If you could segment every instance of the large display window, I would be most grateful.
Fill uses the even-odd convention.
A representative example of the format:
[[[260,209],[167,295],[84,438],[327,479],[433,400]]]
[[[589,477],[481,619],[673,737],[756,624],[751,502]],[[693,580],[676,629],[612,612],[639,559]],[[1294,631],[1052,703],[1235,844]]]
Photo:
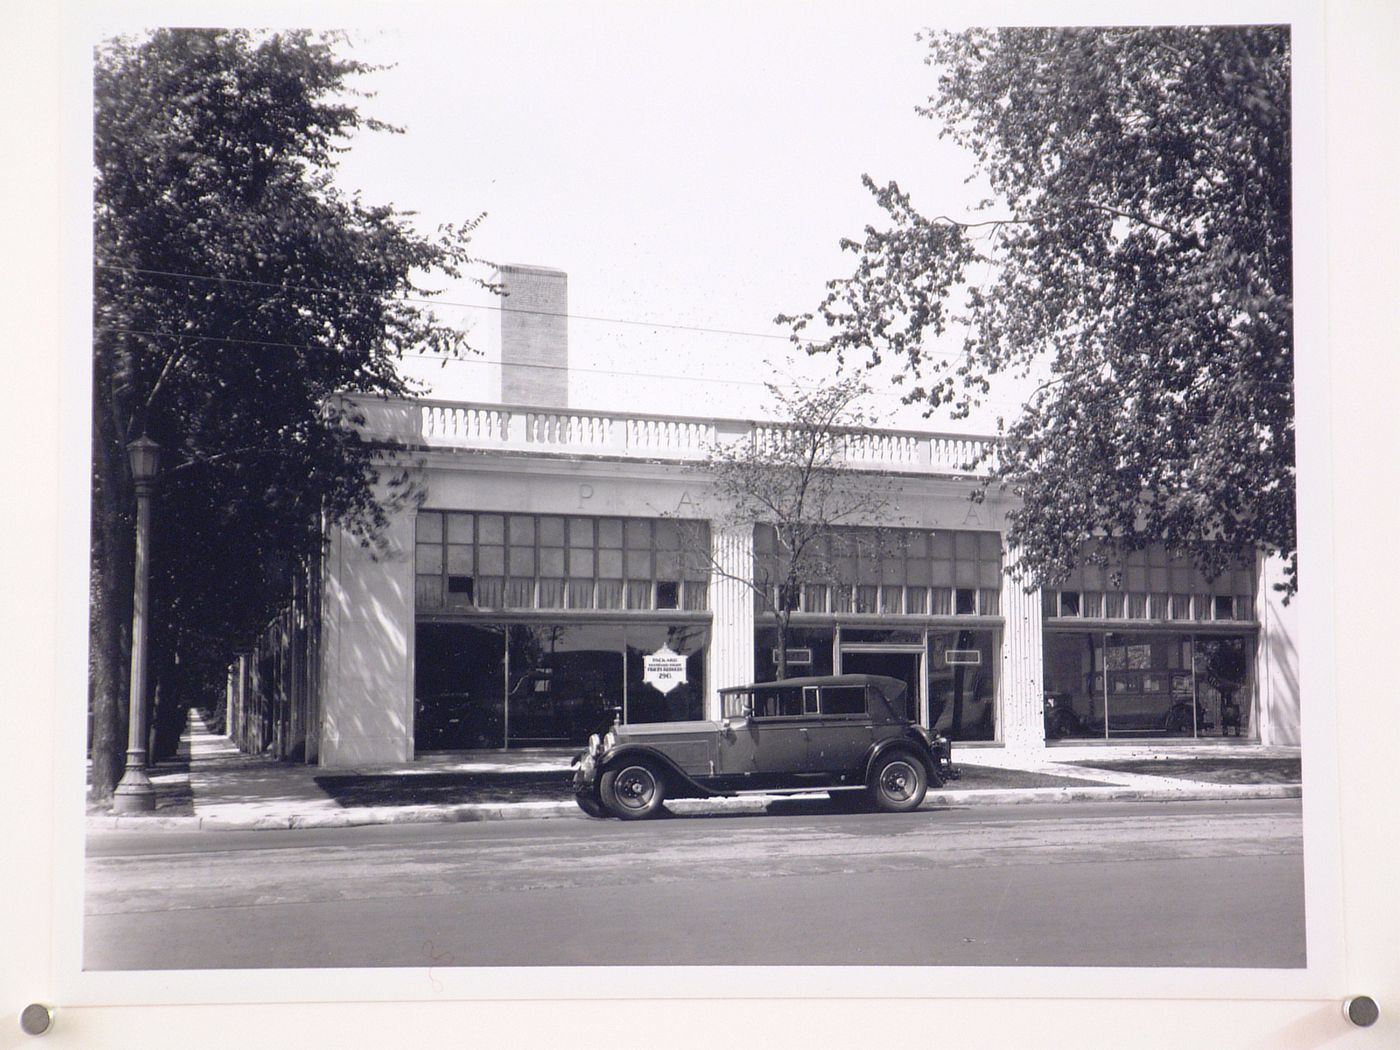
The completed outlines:
[[[1171,736],[1248,735],[1251,729],[1254,637],[1252,633],[1073,631],[1047,631],[1044,642],[1045,726],[1048,739]]]
[[[956,741],[995,741],[997,734],[997,628],[850,626],[794,626],[788,633],[788,677],[834,674],[838,649],[842,673],[874,673],[899,678],[910,683],[908,717]],[[777,679],[777,627],[759,627],[755,633],[755,669],[758,682]]]
[[[702,718],[709,626],[698,623],[517,622],[484,624],[420,621],[417,625],[415,665],[415,746],[417,751],[516,748],[574,747],[613,721],[676,721]]]
[[[996,692],[995,688],[996,634],[993,630],[930,630],[928,636],[928,695],[930,728],[954,741],[993,741],[996,734]]]

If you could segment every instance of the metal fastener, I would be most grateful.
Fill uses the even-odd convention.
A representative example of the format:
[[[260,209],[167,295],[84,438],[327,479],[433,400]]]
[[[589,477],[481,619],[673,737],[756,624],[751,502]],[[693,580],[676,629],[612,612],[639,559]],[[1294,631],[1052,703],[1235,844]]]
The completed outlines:
[[[31,1003],[24,1008],[20,1015],[20,1027],[27,1034],[36,1036],[45,1034],[52,1025],[52,1012],[47,1006],[37,1003]]]

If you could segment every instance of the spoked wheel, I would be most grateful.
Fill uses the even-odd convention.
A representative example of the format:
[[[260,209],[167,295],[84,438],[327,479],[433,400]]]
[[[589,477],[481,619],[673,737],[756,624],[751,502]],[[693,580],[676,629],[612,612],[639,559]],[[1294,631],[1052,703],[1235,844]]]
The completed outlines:
[[[921,762],[903,753],[880,758],[871,773],[868,788],[875,805],[885,812],[907,812],[916,809],[923,801],[927,788],[927,774]]]
[[[609,812],[623,820],[643,819],[654,816],[661,810],[665,797],[665,784],[660,774],[651,765],[642,762],[622,763],[616,768],[603,773],[600,784],[600,792],[603,805]]]

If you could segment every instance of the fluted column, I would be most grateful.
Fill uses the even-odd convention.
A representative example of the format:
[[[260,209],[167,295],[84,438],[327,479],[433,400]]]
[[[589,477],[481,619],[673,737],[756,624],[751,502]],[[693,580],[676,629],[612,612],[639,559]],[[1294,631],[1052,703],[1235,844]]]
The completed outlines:
[[[709,694],[706,700],[706,718],[718,718],[720,714],[718,689],[751,683],[754,675],[754,601],[752,591],[740,580],[752,578],[754,560],[752,528],[731,530],[713,530],[711,538],[712,556],[716,568],[712,570],[709,585],[713,624],[710,652]]]
[[[1043,709],[1043,631],[1041,593],[1039,588],[1026,593],[1021,582],[1008,573],[1003,576],[1001,600],[1005,623],[1002,645],[1002,738],[1008,750],[1043,750],[1045,746]],[[1009,547],[1005,552],[1006,564],[1013,568],[1018,558],[1018,550]]]

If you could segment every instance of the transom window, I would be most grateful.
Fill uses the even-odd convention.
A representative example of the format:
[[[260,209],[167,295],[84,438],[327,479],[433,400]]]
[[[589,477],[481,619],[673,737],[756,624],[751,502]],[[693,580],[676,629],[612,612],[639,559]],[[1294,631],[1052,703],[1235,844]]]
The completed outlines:
[[[773,526],[761,525],[755,528],[755,579],[776,607],[817,614],[863,614],[893,616],[1000,616],[1002,553],[999,533],[964,530],[834,528],[820,543],[817,553],[807,561],[807,576],[794,591],[785,584],[788,562]],[[756,598],[756,610],[761,614],[769,610],[769,603]]]
[[[1162,546],[1155,546],[1129,554],[1108,565],[1081,564],[1059,588],[1043,590],[1043,615],[1048,619],[1118,619],[1160,621],[1237,621],[1250,619],[1255,582],[1253,565],[1242,561],[1209,580],[1184,557],[1171,557]]]
[[[687,548],[678,522],[669,519],[616,518],[425,510],[418,513],[416,531],[416,605],[419,610],[521,609],[638,610],[663,609],[701,611],[708,608],[708,573],[701,557]],[[699,522],[694,543],[709,545],[708,526]]]

